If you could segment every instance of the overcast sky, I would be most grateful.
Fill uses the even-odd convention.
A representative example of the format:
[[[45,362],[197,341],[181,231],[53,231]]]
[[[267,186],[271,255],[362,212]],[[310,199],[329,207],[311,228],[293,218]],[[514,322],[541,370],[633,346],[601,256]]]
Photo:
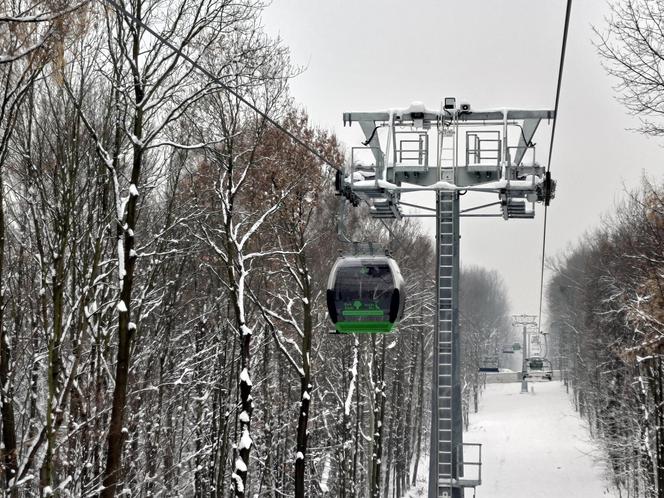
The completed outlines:
[[[404,107],[417,99],[435,110],[446,95],[470,102],[475,110],[501,108],[553,108],[566,1],[562,0],[421,0],[410,2],[391,0],[274,0],[263,16],[267,32],[280,36],[291,50],[293,62],[307,69],[291,82],[292,95],[308,112],[313,123],[335,131],[348,146],[357,146],[364,138],[358,125],[343,128],[342,113]],[[603,27],[608,8],[601,0],[576,0],[573,7],[551,172],[559,185],[548,214],[547,257],[558,255],[596,227],[629,187],[638,186],[643,172],[662,178],[662,142],[628,130],[639,125],[615,99],[614,82],[605,73],[594,48],[592,26]],[[463,265],[479,265],[500,271],[509,288],[513,313],[538,313],[543,210],[539,204],[535,220],[462,219],[461,257]],[[538,162],[546,164],[551,127],[542,124],[535,138]]]

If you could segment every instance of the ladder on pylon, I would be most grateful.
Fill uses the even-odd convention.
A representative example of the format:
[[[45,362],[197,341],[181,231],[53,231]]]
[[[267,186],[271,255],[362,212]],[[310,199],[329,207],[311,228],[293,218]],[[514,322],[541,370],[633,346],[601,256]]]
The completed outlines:
[[[456,426],[453,399],[455,394],[454,355],[455,345],[454,334],[454,317],[457,295],[456,286],[458,267],[458,198],[456,192],[440,191],[437,194],[436,218],[437,228],[437,267],[436,286],[437,292],[436,345],[434,351],[434,394],[432,401],[434,416],[432,422],[431,452],[436,464],[430,467],[430,478],[429,497],[450,498],[460,493],[454,491],[456,448],[461,434],[455,434]],[[455,139],[456,126],[450,126],[439,133],[438,154],[439,180],[454,182],[454,171],[457,155]]]
[[[438,193],[437,220],[439,237],[438,248],[437,303],[438,311],[437,344],[438,355],[437,388],[438,408],[437,413],[438,497],[452,497],[453,463],[454,440],[453,435],[453,349],[454,345],[453,330],[454,296],[454,239],[455,193]]]
[[[437,158],[438,176],[438,180],[454,181],[454,178],[446,177],[443,173],[444,169],[448,176],[450,171],[457,165],[457,144],[456,139],[458,128],[458,120],[454,119],[451,123],[444,124],[439,121]]]

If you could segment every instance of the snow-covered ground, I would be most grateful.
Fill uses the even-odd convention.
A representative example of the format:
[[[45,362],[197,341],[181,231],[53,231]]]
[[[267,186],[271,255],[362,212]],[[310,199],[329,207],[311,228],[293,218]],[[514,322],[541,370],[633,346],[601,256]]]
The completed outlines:
[[[527,394],[520,394],[520,383],[489,384],[482,398],[479,413],[471,416],[471,427],[464,437],[465,442],[482,443],[482,485],[477,488],[476,498],[614,498],[618,495],[606,484],[603,467],[599,461],[599,450],[591,440],[584,424],[575,412],[560,382],[530,382],[529,386],[533,391]],[[426,496],[426,482],[423,473],[421,483],[417,490],[412,490],[410,496]],[[472,497],[472,490],[466,490],[466,497]],[[425,469],[429,462],[422,462]]]

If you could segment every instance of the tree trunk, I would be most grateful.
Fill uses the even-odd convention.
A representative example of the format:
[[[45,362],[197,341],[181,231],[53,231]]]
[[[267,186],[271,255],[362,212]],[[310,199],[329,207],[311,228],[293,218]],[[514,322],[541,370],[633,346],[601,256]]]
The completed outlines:
[[[384,337],[382,343],[381,362],[379,368],[376,368],[375,397],[374,411],[375,413],[374,417],[376,426],[374,430],[373,441],[372,467],[373,467],[372,475],[371,498],[380,498],[381,494],[381,481],[382,477],[381,473],[382,461],[383,429],[383,423],[385,404],[385,383],[384,379],[386,351]]]
[[[413,334],[411,338],[410,353],[411,361],[408,379],[407,398],[406,402],[407,410],[407,415],[403,421],[403,439],[404,457],[401,463],[403,467],[402,484],[401,483],[404,493],[410,481],[410,465],[413,455],[413,444],[412,437],[417,415],[415,411],[416,406],[413,406],[416,382],[417,366],[417,359],[418,353],[416,349],[418,338],[422,338],[421,327],[418,335]],[[420,313],[422,312],[420,307]]]
[[[300,268],[304,270],[302,276],[303,288],[303,308],[302,367],[303,375],[300,380],[300,409],[298,418],[295,469],[295,498],[305,498],[305,481],[306,457],[308,438],[307,425],[308,425],[312,386],[311,381],[311,372],[310,359],[312,332],[312,315],[311,302],[312,298],[309,283],[309,275],[306,269],[306,262],[303,250],[300,254]]]
[[[116,231],[118,242],[118,256],[124,264],[124,275],[120,274],[121,280],[120,302],[118,304],[118,347],[112,408],[107,441],[108,448],[103,480],[102,498],[114,498],[118,484],[122,479],[122,449],[125,437],[123,428],[130,363],[130,351],[136,324],[130,323],[131,303],[135,267],[137,256],[135,250],[135,233],[137,218],[138,195],[129,194],[126,207],[126,218],[124,226],[119,219]],[[135,186],[139,185],[144,151],[140,142],[143,137],[143,127],[144,113],[142,105],[144,97],[144,85],[139,74],[134,72],[134,91],[135,103],[133,121],[133,136],[137,138],[133,146],[133,157],[130,181]],[[139,67],[141,28],[134,22],[133,29],[133,60],[135,68]],[[138,1],[135,15],[140,20],[142,2]]]
[[[420,340],[420,372],[418,386],[418,395],[416,413],[416,423],[417,439],[415,453],[415,459],[412,477],[411,486],[415,486],[417,482],[418,469],[421,456],[421,447],[422,439],[424,399],[425,359],[424,336],[422,333]]]
[[[248,481],[247,481],[250,453],[253,442],[251,438],[251,417],[253,413],[253,402],[251,397],[252,387],[252,382],[250,377],[251,347],[251,333],[242,332],[241,343],[241,355],[240,360],[241,364],[240,383],[239,382],[241,414],[240,415],[240,437],[235,465],[234,486],[234,493],[236,497],[243,498],[246,496]],[[246,326],[243,322],[238,329],[244,330]]]
[[[15,426],[14,405],[12,385],[10,378],[11,366],[11,350],[4,323],[4,297],[5,293],[4,276],[5,232],[4,203],[4,186],[3,177],[0,171],[0,396],[2,423],[2,471],[4,478],[3,487],[9,489],[12,479],[16,478],[17,466],[17,448]]]

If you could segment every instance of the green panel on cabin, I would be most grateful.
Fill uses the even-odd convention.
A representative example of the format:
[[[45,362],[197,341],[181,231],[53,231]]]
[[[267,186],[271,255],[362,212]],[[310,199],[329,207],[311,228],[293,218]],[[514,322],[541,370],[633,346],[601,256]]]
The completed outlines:
[[[336,332],[349,334],[356,333],[390,333],[393,329],[393,323],[386,321],[367,321],[363,322],[336,322]]]
[[[349,309],[341,311],[343,316],[362,317],[369,317],[384,316],[384,312],[381,310],[352,310]]]

